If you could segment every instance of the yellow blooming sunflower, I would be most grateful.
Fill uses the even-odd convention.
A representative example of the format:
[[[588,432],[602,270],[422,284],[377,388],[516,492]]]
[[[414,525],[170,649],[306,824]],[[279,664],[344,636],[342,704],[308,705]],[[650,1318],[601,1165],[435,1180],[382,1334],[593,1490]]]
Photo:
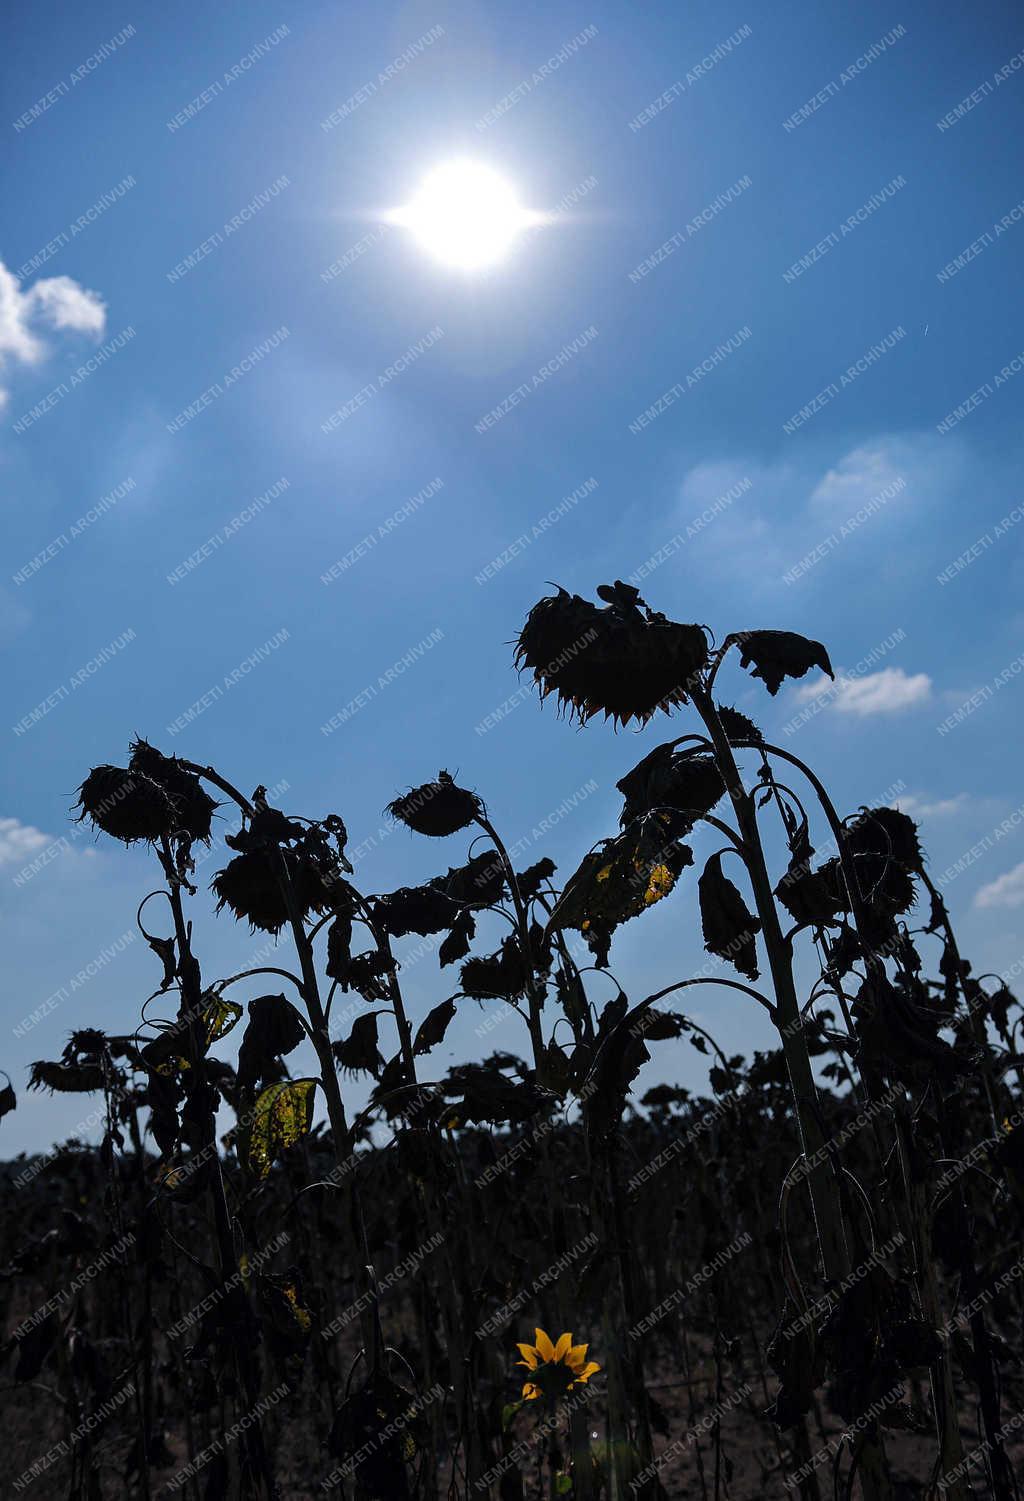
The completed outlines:
[[[572,1333],[562,1333],[555,1344],[543,1329],[536,1328],[534,1345],[517,1343],[523,1359],[515,1364],[526,1367],[532,1376],[521,1389],[524,1400],[535,1400],[542,1397],[556,1399],[576,1385],[588,1383],[591,1376],[601,1369],[595,1361],[586,1361],[587,1344],[574,1345]]]

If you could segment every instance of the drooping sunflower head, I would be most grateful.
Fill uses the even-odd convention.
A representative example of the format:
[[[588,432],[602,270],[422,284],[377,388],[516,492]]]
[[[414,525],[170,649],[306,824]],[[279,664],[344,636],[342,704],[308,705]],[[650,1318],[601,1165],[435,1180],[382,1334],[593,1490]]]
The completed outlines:
[[[218,804],[206,791],[196,774],[186,769],[177,758],[165,756],[143,739],[137,737],[131,744],[130,771],[140,772],[151,778],[165,790],[174,807],[176,818],[175,828],[188,834],[190,838],[209,844],[211,835],[211,820]]]
[[[263,848],[236,855],[214,878],[210,886],[218,898],[217,911],[227,905],[237,918],[248,920],[251,928],[276,934],[290,920],[287,903],[271,853]],[[302,850],[284,853],[299,910],[304,918],[328,910],[331,898],[331,889],[324,871]]]
[[[596,592],[606,605],[602,608],[559,587],[557,595],[540,600],[529,613],[516,645],[516,666],[530,670],[543,695],[555,693],[562,707],[584,723],[598,712],[624,724],[635,718],[643,724],[657,711],[687,702],[687,691],[708,662],[707,638],[702,626],[678,624],[647,608],[634,586],[618,581],[613,585],[601,585]]]
[[[81,809],[78,822],[88,817],[95,827],[129,845],[140,840],[155,844],[164,836],[180,835],[209,844],[211,835],[211,818],[218,805],[204,789],[198,777],[175,758],[168,758],[139,738],[132,743],[129,767],[123,768],[106,764],[92,769],[80,788],[76,806]]]
[[[78,806],[81,810],[78,821],[89,818],[95,827],[127,844],[140,840],[153,843],[170,830],[174,821],[173,805],[165,789],[146,774],[107,764],[91,769],[79,789]]]
[[[846,822],[846,843],[853,857],[862,894],[873,915],[877,916],[885,928],[890,927],[893,919],[910,911],[916,900],[915,877],[923,872],[923,854],[917,836],[917,824],[907,815],[891,807],[862,808],[857,815]]]
[[[920,871],[924,859],[918,836],[918,827],[914,820],[897,808],[882,806],[871,808],[862,806],[857,817],[847,827],[847,840],[854,855],[871,854],[890,857],[913,872]]]
[[[467,827],[484,812],[481,802],[473,792],[458,786],[447,771],[442,770],[435,782],[426,783],[395,799],[388,806],[386,811],[395,819],[404,823],[415,832],[432,837],[446,837]]]
[[[670,816],[665,818],[666,826],[676,838],[690,832],[700,816],[710,811],[725,794],[726,785],[713,755],[691,750],[676,751],[676,742],[669,742],[654,749],[616,785],[626,798],[620,821],[624,828],[649,811],[657,809]]]
[[[523,1358],[515,1364],[527,1368],[529,1376],[522,1389],[522,1399],[556,1401],[576,1385],[589,1383],[590,1377],[601,1369],[596,1362],[586,1360],[588,1344],[574,1345],[572,1333],[562,1333],[554,1344],[543,1329],[535,1328],[535,1344],[518,1343],[518,1348]]]

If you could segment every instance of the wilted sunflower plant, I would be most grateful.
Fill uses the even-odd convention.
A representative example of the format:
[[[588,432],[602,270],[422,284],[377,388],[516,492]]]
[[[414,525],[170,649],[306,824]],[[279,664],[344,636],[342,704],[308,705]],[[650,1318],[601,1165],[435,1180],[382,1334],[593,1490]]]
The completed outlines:
[[[228,1139],[255,1194],[277,1160],[298,1148],[312,1129],[316,1094],[323,1095],[336,1161],[324,1185],[346,1198],[353,1239],[344,1252],[360,1292],[362,1385],[335,1410],[330,1446],[341,1461],[364,1448],[368,1425],[414,1401],[416,1394],[396,1380],[395,1352],[385,1343],[357,1151],[373,1118],[391,1122],[393,1151],[413,1179],[422,1231],[444,1243],[435,1289],[447,1351],[451,1401],[429,1414],[435,1447],[447,1442],[446,1425],[453,1427],[472,1483],[494,1457],[477,1395],[478,1373],[500,1380],[498,1352],[467,1337],[471,1225],[439,1232],[452,1218],[453,1172],[445,1135],[455,1129],[525,1123],[552,1112],[568,1090],[569,1076],[562,1049],[545,1043],[541,1014],[551,976],[577,999],[573,1025],[579,1040],[594,1035],[579,976],[561,938],[546,939],[543,925],[555,899],[550,860],[516,872],[479,796],[457,785],[447,772],[393,800],[390,815],[416,833],[437,840],[474,828],[484,843],[466,862],[422,885],[365,897],[352,885],[342,818],[295,819],[270,806],[262,786],[249,799],[212,768],[165,756],[142,740],[134,742],[128,766],[94,769],[80,789],[81,816],[123,843],[145,842],[155,849],[165,883],[139,906],[140,928],[164,966],[162,981],[143,1012],[151,1040],[133,1039],[130,1052],[162,1159],[158,1185],[170,1202],[207,1190],[217,1230],[218,1279],[233,1288],[240,1315],[231,1329],[233,1369],[255,1409],[260,1385],[259,1334],[238,1276],[241,1221],[228,1202],[214,1129],[219,1102],[232,1106],[237,1123]],[[209,984],[203,980],[184,903],[196,893],[196,847],[209,844],[216,803],[207,786],[235,806],[241,827],[223,839],[232,856],[210,883],[219,905],[275,941],[286,933],[296,956],[296,970],[281,962],[255,964]],[[522,1015],[531,1041],[534,1067],[528,1074],[510,1054],[454,1070],[448,1081],[420,1081],[417,1061],[443,1040],[459,999],[505,1004]],[[459,964],[458,988],[412,1028],[393,946],[408,937],[441,935],[440,970]],[[234,1069],[208,1055],[244,1015],[233,994],[267,976],[286,985],[281,992],[253,997]],[[361,1494],[392,1493],[411,1456],[392,1443],[391,1464],[363,1465],[355,1475]],[[360,1071],[376,1080],[369,1109],[350,1122],[339,1075]],[[478,916],[501,915],[511,931],[493,955],[470,956]],[[244,1481],[271,1490],[270,1463],[257,1421],[252,1427],[254,1456],[243,1454]],[[306,1040],[319,1065],[314,1077],[289,1078],[284,1059]],[[332,1010],[347,992],[363,1006],[345,1037],[332,1033]],[[297,1294],[290,1300],[300,1344],[309,1342],[309,1316]],[[151,931],[150,905],[161,899],[170,913],[171,933]],[[178,995],[178,1015],[153,1021],[149,1004]],[[393,1024],[397,1048],[388,1059],[380,1053],[382,1018]]]
[[[589,853],[556,904],[550,927],[578,929],[603,967],[615,928],[668,894],[694,856],[685,838],[701,820],[723,837],[696,884],[706,949],[735,968],[749,985],[717,976],[682,981],[631,1009],[618,1024],[641,1037],[655,1002],[690,985],[711,984],[744,991],[768,1012],[779,1032],[799,1133],[800,1154],[783,1184],[783,1230],[790,1197],[807,1182],[829,1312],[826,1320],[805,1320],[772,1348],[783,1385],[775,1412],[783,1424],[803,1419],[816,1380],[831,1369],[835,1404],[859,1428],[850,1445],[852,1466],[868,1499],[892,1495],[882,1428],[907,1425],[907,1409],[871,1406],[894,1377],[928,1369],[944,1495],[967,1495],[949,1342],[938,1334],[943,1320],[934,1268],[934,1213],[927,1160],[937,1141],[952,1152],[950,1100],[969,1074],[982,1080],[993,1119],[1010,1105],[987,1040],[987,998],[960,958],[941,896],[928,877],[912,819],[889,807],[867,808],[841,820],[819,779],[796,755],[769,742],[746,716],[720,702],[717,684],[732,651],[772,695],[813,668],[835,676],[825,646],[790,631],[758,630],[729,633],[717,647],[707,627],[674,622],[648,607],[634,586],[618,582],[598,587],[599,606],[561,589],[532,608],[517,641],[516,663],[582,725],[599,715],[623,725],[691,706],[701,728],[656,747],[617,784],[624,797],[620,832]],[[823,1050],[815,1007],[825,998],[838,1005],[845,1031],[831,1036],[882,1150],[894,1167],[884,1201],[874,1207],[825,1131],[811,1056]],[[982,1316],[974,1324],[977,1375],[995,1495],[1006,1501],[1014,1494],[1000,1430],[998,1381]],[[943,941],[944,1006],[937,1005],[920,977],[923,963],[906,924],[919,880],[932,897],[932,915],[926,931]],[[862,1285],[857,1270],[886,1230],[894,1227],[909,1253],[905,1263]],[[801,1002],[794,973],[796,939],[811,938],[820,957],[820,979]],[[769,874],[761,812],[779,819],[789,861],[777,880]],[[815,866],[811,816],[828,831],[831,855]],[[958,1263],[966,1286],[979,1285],[968,1243],[961,1238]],[[786,1249],[795,1312],[808,1306],[807,1295]],[[615,1061],[620,1081],[635,1072],[637,1058],[623,1048]],[[762,951],[769,971],[767,989],[756,990]],[[746,887],[753,905],[725,871],[725,860]],[[794,770],[804,785],[801,795],[789,784]],[[938,1034],[953,1024],[953,1045]]]
[[[623,772],[620,824],[562,881],[548,857],[518,870],[482,796],[444,771],[394,797],[387,812],[414,835],[459,854],[430,880],[371,894],[358,889],[342,817],[286,815],[260,786],[248,797],[216,770],[133,741],[126,766],[98,766],[80,786],[79,813],[106,836],[153,850],[161,880],[139,905],[137,922],[161,969],[134,1033],[117,1037],[79,1027],[58,1061],[34,1064],[31,1087],[103,1095],[104,1235],[138,1238],[138,1275],[120,1254],[115,1327],[82,1299],[15,1332],[18,1384],[55,1364],[72,1438],[71,1501],[100,1498],[103,1446],[70,1419],[113,1389],[101,1348],[131,1380],[137,1427],[120,1483],[147,1498],[171,1457],[161,1421],[169,1400],[185,1413],[185,1464],[171,1484],[193,1497],[277,1498],[300,1429],[312,1445],[303,1483],[353,1501],[522,1499],[529,1491],[581,1501],[667,1501],[678,1455],[693,1456],[703,1501],[729,1494],[728,1386],[737,1387],[741,1427],[771,1417],[777,1454],[761,1461],[761,1484],[820,1501],[821,1397],[844,1426],[832,1478],[871,1501],[893,1497],[887,1435],[935,1431],[932,1492],[966,1501],[968,1464],[960,1434],[965,1382],[976,1392],[986,1476],[996,1501],[1018,1501],[1001,1418],[1011,1360],[989,1313],[992,1281],[1014,1249],[995,1221],[1024,1210],[1024,1126],[1009,1079],[1023,1070],[1015,997],[971,973],[909,817],[883,806],[840,817],[815,772],[718,695],[734,654],[771,695],[814,668],[833,673],[825,646],[792,633],[757,629],[715,641],[706,626],[671,622],[619,581],[590,601],[560,590],[530,610],[515,659],[571,718],[644,725],[662,713],[690,712],[694,724]],[[716,837],[695,883],[695,909],[712,964],[632,1002],[610,966],[617,929],[685,890],[699,825]],[[217,822],[225,859],[209,883],[218,904],[262,939],[258,953],[227,977],[203,976],[191,914]],[[777,1029],[778,1051],[729,1057],[678,1001],[699,984],[763,1009]],[[633,1111],[629,1096],[652,1046],[684,1037],[712,1059],[709,1101],[660,1085]],[[481,1017],[478,1038],[506,1019],[521,1021],[526,1055],[488,1050],[439,1076],[430,1061],[459,1014]],[[41,1233],[0,1277],[41,1270],[53,1291],[57,1251],[82,1261],[100,1242],[81,1216],[66,1211],[59,1238]],[[434,954],[436,1000],[414,1018],[404,979],[408,964]],[[686,1391],[684,1433],[654,1393]],[[348,1079],[369,1083],[368,1105],[354,1112]],[[302,1046],[316,1063],[298,1078],[288,1066]],[[913,926],[920,895],[931,901],[927,924]]]

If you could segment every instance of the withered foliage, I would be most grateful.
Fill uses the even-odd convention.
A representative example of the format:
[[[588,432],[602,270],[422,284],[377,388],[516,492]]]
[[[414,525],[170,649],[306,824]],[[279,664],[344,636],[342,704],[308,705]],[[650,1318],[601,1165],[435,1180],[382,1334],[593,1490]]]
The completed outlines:
[[[686,734],[621,761],[619,824],[561,873],[547,853],[518,869],[482,798],[443,771],[390,802],[392,817],[427,839],[467,836],[445,871],[380,892],[361,891],[339,814],[302,818],[238,792],[218,772],[133,741],[126,766],[100,765],[84,778],[77,807],[102,835],[152,846],[160,888],[139,899],[153,982],[113,1035],[76,1014],[66,1047],[28,1070],[29,1098],[77,1094],[100,1139],[0,1170],[0,1282],[8,1307],[6,1416],[15,1492],[96,1501],[177,1491],[199,1501],[341,1496],[349,1501],[520,1501],[527,1495],[655,1501],[680,1496],[821,1500],[827,1488],[873,1501],[934,1491],[965,1501],[967,1469],[996,1501],[1016,1501],[1021,1446],[1008,1421],[1023,1399],[1019,1274],[1024,1205],[1021,1006],[1005,981],[972,970],[908,815],[869,804],[844,817],[799,758],[779,752],[746,713],[718,702],[719,678],[736,658],[769,695],[831,662],[821,642],[772,629],[725,634],[670,620],[622,581],[598,587],[596,604],[560,589],[529,611],[515,659],[571,717],[643,725],[658,712],[686,711]],[[203,978],[196,846],[212,843],[216,811],[227,847],[211,883],[218,905],[276,940],[220,978]],[[764,1045],[730,1054],[715,1040],[755,1013]],[[650,989],[657,954],[708,955]],[[0,1091],[0,1119],[20,1106],[10,1079]],[[701,1054],[701,1093],[682,1084]]]

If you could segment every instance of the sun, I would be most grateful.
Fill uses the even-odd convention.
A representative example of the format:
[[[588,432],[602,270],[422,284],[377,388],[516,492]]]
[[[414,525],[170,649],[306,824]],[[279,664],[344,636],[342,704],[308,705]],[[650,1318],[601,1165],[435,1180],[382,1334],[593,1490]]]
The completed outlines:
[[[524,229],[544,221],[544,216],[521,207],[514,189],[492,168],[467,159],[439,165],[426,176],[411,203],[391,213],[391,222],[409,229],[422,248],[444,264],[464,270],[475,270],[492,265],[506,256]]]

